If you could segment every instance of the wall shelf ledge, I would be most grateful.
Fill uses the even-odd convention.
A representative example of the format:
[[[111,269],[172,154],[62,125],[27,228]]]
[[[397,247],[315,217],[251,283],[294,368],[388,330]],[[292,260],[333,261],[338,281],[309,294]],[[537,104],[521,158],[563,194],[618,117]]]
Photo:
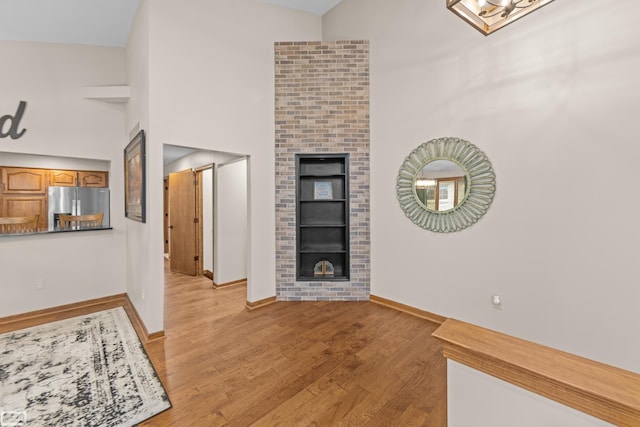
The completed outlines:
[[[113,103],[127,103],[130,97],[130,86],[126,85],[108,85],[104,86],[99,86],[83,87],[82,94],[83,98]]]

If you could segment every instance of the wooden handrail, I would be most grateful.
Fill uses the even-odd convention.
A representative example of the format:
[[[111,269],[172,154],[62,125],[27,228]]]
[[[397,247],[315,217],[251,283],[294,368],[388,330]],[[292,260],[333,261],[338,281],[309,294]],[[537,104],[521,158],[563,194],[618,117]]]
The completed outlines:
[[[442,342],[443,353],[445,357],[553,400],[618,426],[629,427],[640,427],[640,374],[618,368],[548,347],[453,319],[448,319],[431,335]]]

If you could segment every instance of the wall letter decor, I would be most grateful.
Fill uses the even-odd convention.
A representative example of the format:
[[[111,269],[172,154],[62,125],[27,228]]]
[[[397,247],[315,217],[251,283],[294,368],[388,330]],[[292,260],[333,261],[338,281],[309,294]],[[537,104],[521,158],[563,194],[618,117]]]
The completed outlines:
[[[8,114],[0,117],[0,138],[4,138],[9,137],[12,139],[18,139],[23,136],[26,131],[26,129],[19,130],[19,125],[25,111],[27,103],[24,101],[20,101],[18,108],[14,116]],[[5,131],[5,123],[9,123],[8,131]]]

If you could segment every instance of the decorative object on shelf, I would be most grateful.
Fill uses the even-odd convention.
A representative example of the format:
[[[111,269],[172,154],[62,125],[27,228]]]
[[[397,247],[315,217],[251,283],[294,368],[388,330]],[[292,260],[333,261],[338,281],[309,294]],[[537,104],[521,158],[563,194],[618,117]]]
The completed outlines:
[[[425,229],[437,232],[451,232],[463,230],[478,221],[488,210],[493,200],[496,188],[494,171],[488,158],[479,148],[467,141],[457,138],[448,137],[434,139],[420,145],[407,156],[400,169],[397,179],[396,190],[398,199],[401,207],[407,216],[417,225]],[[418,191],[423,188],[422,175],[426,166],[441,160],[446,160],[459,166],[465,174],[464,180],[463,193],[455,206],[443,211],[430,208],[418,195]]]
[[[485,35],[488,35],[524,16],[532,12],[553,1],[554,0],[447,0],[447,8],[463,19]]]
[[[322,181],[316,181],[314,184],[314,199],[319,200],[329,200],[333,199],[332,186],[332,182]]]
[[[144,130],[140,130],[138,133],[127,146],[124,151],[125,187],[125,217],[144,223],[146,222],[145,213],[145,201],[146,197],[145,182],[145,135]]]
[[[334,277],[334,267],[332,263],[324,259],[315,264],[314,269],[314,276],[319,277]]]

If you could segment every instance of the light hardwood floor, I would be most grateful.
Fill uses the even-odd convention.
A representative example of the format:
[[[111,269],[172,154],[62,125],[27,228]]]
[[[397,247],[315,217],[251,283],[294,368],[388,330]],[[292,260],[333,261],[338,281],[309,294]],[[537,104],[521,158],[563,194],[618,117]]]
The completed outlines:
[[[438,325],[405,313],[369,302],[326,302],[278,303],[253,311],[245,309],[246,287],[242,285],[213,290],[211,280],[169,273],[166,269],[165,338],[146,344],[147,351],[170,397],[173,407],[141,425],[146,426],[391,426],[446,426],[446,364],[439,344],[431,335]]]

